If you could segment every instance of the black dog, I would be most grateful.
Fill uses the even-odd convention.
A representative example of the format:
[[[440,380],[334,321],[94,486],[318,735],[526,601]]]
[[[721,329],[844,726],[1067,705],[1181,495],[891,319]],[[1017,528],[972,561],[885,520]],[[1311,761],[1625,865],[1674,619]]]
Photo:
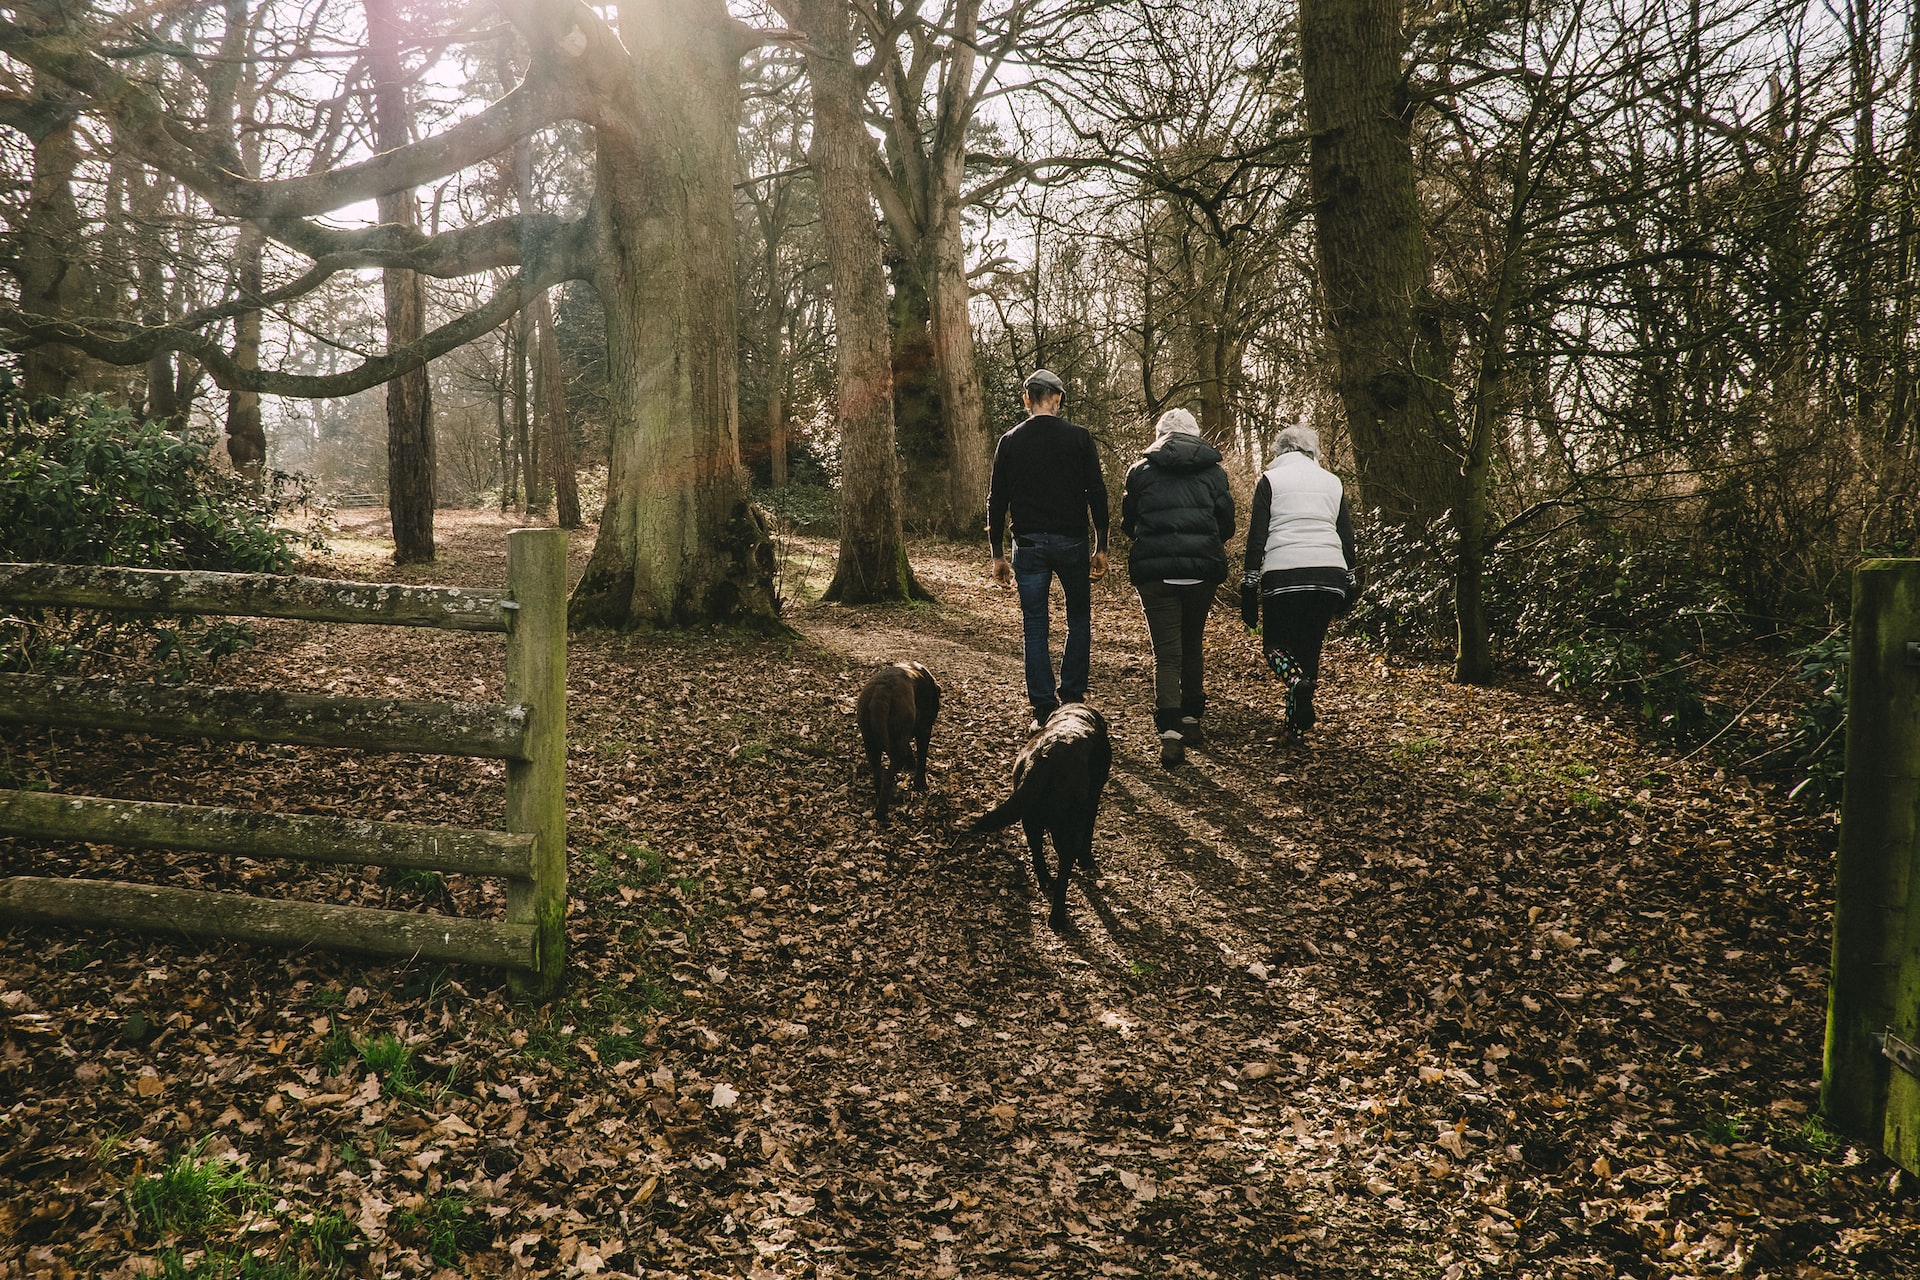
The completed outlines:
[[[876,822],[886,825],[895,775],[902,767],[913,769],[915,789],[924,790],[928,746],[941,699],[941,689],[926,668],[917,662],[899,661],[878,671],[860,694],[856,706],[856,718],[874,778],[877,796]],[[883,768],[883,752],[888,760]]]
[[[1068,874],[1076,863],[1090,871],[1093,865],[1092,842],[1098,804],[1111,767],[1112,753],[1107,724],[1101,714],[1084,704],[1070,703],[1059,707],[1020,751],[1015,761],[1013,793],[1008,800],[974,821],[972,831],[987,832],[1003,829],[1017,820],[1022,822],[1040,887],[1050,898],[1049,928],[1062,933],[1067,923],[1065,900]],[[1043,833],[1051,833],[1057,857],[1057,871],[1049,876],[1043,845]]]

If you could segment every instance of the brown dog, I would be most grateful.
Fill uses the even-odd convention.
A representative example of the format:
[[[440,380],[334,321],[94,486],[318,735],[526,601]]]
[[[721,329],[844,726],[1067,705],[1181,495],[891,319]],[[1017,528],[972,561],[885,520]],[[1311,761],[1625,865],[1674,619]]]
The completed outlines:
[[[1021,749],[1014,764],[1013,792],[1009,799],[974,821],[971,829],[977,832],[997,831],[1018,820],[1022,823],[1039,885],[1050,901],[1048,925],[1056,933],[1066,930],[1065,897],[1068,875],[1076,863],[1089,870],[1093,867],[1092,842],[1099,800],[1111,768],[1112,753],[1107,725],[1101,714],[1084,704],[1068,703],[1055,710],[1043,726]],[[1057,857],[1057,871],[1049,875],[1042,836],[1051,833]]]
[[[927,749],[940,704],[941,688],[923,665],[912,661],[899,661],[879,670],[860,693],[856,706],[856,717],[876,787],[876,822],[886,825],[895,775],[902,768],[912,768],[915,789],[925,790]]]

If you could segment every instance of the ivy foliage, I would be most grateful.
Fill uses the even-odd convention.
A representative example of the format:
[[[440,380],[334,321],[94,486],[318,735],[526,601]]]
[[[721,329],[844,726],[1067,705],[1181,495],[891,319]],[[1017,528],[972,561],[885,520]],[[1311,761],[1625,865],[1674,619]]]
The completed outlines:
[[[29,405],[12,387],[0,387],[0,561],[280,573],[290,570],[304,543],[283,521],[293,510],[312,505],[303,481],[274,471],[256,485],[215,462],[211,440],[177,432],[94,397]],[[82,672],[140,653],[179,679],[247,646],[246,627],[227,621],[0,606],[0,670]]]

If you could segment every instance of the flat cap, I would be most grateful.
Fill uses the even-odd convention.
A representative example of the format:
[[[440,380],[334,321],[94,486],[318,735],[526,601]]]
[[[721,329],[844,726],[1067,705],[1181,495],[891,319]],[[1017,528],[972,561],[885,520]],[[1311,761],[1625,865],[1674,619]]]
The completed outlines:
[[[1043,368],[1035,371],[1026,377],[1024,384],[1029,394],[1064,395],[1066,390],[1064,383],[1055,373]]]

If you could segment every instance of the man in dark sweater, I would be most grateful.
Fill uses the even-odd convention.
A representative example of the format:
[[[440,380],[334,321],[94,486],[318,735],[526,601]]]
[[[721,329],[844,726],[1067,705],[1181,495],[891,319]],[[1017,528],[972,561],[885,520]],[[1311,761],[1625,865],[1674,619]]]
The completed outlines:
[[[1030,416],[1001,437],[995,453],[988,500],[988,525],[994,581],[1017,586],[1022,611],[1025,679],[1036,730],[1061,703],[1083,701],[1089,682],[1091,638],[1090,581],[1106,574],[1109,524],[1108,500],[1096,447],[1087,430],[1058,416],[1066,390],[1058,376],[1042,368],[1026,379],[1022,399]],[[1053,575],[1060,578],[1065,599],[1067,634],[1057,684],[1049,648],[1049,594]],[[1010,514],[1014,545],[1010,563],[1003,544],[1003,527]],[[1090,518],[1094,536],[1092,555],[1087,542]]]

